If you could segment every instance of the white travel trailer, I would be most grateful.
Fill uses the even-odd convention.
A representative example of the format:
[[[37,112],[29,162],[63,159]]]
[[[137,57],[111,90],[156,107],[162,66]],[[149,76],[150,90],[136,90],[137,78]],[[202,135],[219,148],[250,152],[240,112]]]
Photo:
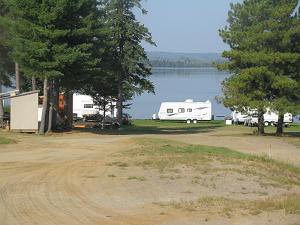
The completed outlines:
[[[158,114],[158,118],[161,120],[172,120],[185,121],[188,123],[192,123],[190,122],[196,123],[199,121],[210,121],[212,118],[212,105],[210,101],[202,102],[195,102],[191,99],[189,99],[184,102],[164,102],[162,103]]]
[[[258,121],[257,112],[256,110],[250,110],[248,114],[235,111],[232,112],[232,118],[234,123],[244,123],[245,125],[252,126],[257,125]],[[278,122],[278,117],[279,119],[278,113],[275,112],[268,109],[266,113],[264,115],[264,120],[265,126],[269,126],[271,125],[273,126],[277,124]],[[292,114],[288,113],[287,112],[284,116],[284,122],[285,124],[289,124],[293,122],[293,118]]]
[[[91,96],[78,94],[73,94],[73,112],[78,118],[82,118],[85,116],[89,116],[97,114],[103,115],[103,110],[101,110],[100,111],[99,106],[95,105]],[[112,116],[116,117],[115,103],[113,103],[113,107],[108,106],[106,113],[106,115],[112,117]]]
[[[237,111],[233,111],[231,115],[232,117],[233,122],[236,124],[244,123],[247,118],[248,118],[248,114],[242,113]]]

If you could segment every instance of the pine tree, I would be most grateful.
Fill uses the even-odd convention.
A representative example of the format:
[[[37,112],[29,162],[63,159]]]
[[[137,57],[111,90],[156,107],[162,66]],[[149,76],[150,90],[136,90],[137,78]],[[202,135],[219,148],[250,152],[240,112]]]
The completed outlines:
[[[229,25],[219,32],[224,41],[230,46],[231,50],[223,53],[224,57],[228,58],[229,61],[223,65],[219,65],[219,69],[228,70],[234,74],[223,82],[224,97],[222,100],[226,106],[240,110],[257,109],[259,118],[258,133],[263,135],[264,131],[264,121],[263,116],[267,108],[278,111],[281,116],[295,106],[298,98],[297,93],[299,86],[297,82],[293,77],[293,71],[298,67],[297,62],[299,58],[299,54],[291,51],[291,49],[286,41],[285,35],[293,26],[293,22],[292,13],[298,1],[294,0],[280,0],[276,1],[270,0],[245,0],[243,3],[231,4],[228,21]]]
[[[6,18],[6,23],[12,27],[10,31],[11,45],[13,49],[13,56],[20,64],[23,72],[29,77],[34,77],[44,81],[44,89],[43,114],[40,129],[41,135],[46,131],[47,124],[51,124],[51,118],[47,117],[51,110],[54,104],[50,101],[50,111],[48,110],[49,100],[49,81],[53,83],[53,79],[61,80],[64,85],[74,87],[76,83],[80,82],[77,78],[95,64],[96,59],[92,58],[92,52],[95,42],[97,42],[97,26],[98,20],[97,15],[98,11],[98,1],[94,0],[77,0],[55,1],[53,0],[38,2],[31,0],[13,0],[9,5],[11,13],[9,18]]]
[[[120,124],[122,124],[122,119],[124,103],[126,100],[126,96],[129,96],[133,93],[139,94],[145,91],[154,92],[154,87],[148,78],[151,74],[151,67],[146,53],[144,49],[141,45],[142,41],[155,45],[153,41],[150,33],[146,27],[136,20],[134,10],[138,9],[142,11],[142,13],[147,14],[146,10],[142,8],[140,0],[108,0],[104,2],[106,15],[105,21],[109,32],[109,45],[106,49],[107,57],[111,62],[111,66],[110,68],[112,72],[117,79],[118,94],[117,99],[117,118]]]
[[[0,94],[2,91],[2,86],[10,86],[11,84],[11,80],[10,80],[12,72],[13,66],[13,64],[9,55],[11,50],[8,46],[7,43],[7,33],[2,24],[0,22]],[[3,0],[0,0],[0,17],[7,15],[8,11],[8,10],[5,6]],[[0,123],[3,122],[4,110],[3,100],[0,96]]]

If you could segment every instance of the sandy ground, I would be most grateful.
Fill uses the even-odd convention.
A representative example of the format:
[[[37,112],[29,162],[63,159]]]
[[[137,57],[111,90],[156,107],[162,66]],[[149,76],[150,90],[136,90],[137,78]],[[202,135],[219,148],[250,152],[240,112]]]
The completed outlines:
[[[17,144],[0,145],[0,225],[39,224],[64,224],[71,225],[75,224],[140,225],[194,225],[209,224],[218,225],[241,224],[250,225],[254,224],[291,225],[300,224],[300,214],[291,215],[280,211],[262,213],[258,215],[240,214],[236,216],[227,216],[218,212],[196,211],[171,206],[173,202],[192,201],[200,197],[214,196],[253,199],[257,199],[287,193],[300,193],[299,186],[287,189],[273,186],[264,187],[259,185],[258,177],[231,173],[221,173],[214,176],[209,174],[203,175],[190,168],[182,167],[162,173],[157,170],[125,165],[116,165],[115,162],[125,162],[129,159],[122,156],[122,152],[132,148],[136,144],[132,141],[135,136],[100,135],[87,133],[72,133],[41,137],[26,135],[17,135],[13,137],[18,140]],[[270,138],[245,137],[241,136],[232,141],[232,137],[223,136],[222,130],[207,134],[179,135],[156,135],[160,138],[174,139],[189,143],[222,146],[246,152],[261,154],[269,154],[270,144],[272,157],[300,165],[300,150],[282,139]],[[128,179],[131,177],[142,177],[146,179]],[[197,182],[191,182],[197,177]]]

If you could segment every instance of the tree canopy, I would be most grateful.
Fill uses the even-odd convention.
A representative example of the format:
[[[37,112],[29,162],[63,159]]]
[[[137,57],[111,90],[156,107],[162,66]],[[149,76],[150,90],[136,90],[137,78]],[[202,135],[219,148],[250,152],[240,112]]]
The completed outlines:
[[[148,78],[151,73],[151,67],[147,56],[141,44],[142,40],[154,44],[151,38],[151,34],[145,26],[136,20],[134,10],[138,9],[145,13],[139,0],[66,0],[62,1],[50,0],[44,1],[22,0],[0,0],[0,28],[1,32],[0,41],[0,58],[11,59],[6,55],[11,55],[13,61],[18,62],[22,72],[27,79],[25,83],[28,87],[28,78],[37,83],[43,82],[43,114],[40,132],[44,133],[46,127],[51,128],[52,109],[57,104],[58,92],[65,92],[68,96],[74,91],[79,91],[93,96],[94,100],[99,103],[101,99],[113,99],[118,102],[118,114],[121,119],[125,101],[144,91],[153,91],[154,87]],[[0,74],[9,63],[1,60],[0,69]],[[70,98],[66,96],[66,104],[70,105]]]
[[[151,74],[151,67],[146,53],[141,44],[144,41],[154,45],[151,34],[145,26],[136,20],[134,10],[139,9],[142,13],[147,14],[146,10],[142,6],[140,0],[109,0],[104,3],[105,18],[105,22],[109,29],[109,40],[108,45],[105,51],[106,60],[110,61],[110,67],[117,79],[118,95],[117,99],[118,117],[120,124],[122,120],[122,110],[126,95],[133,93],[139,94],[144,91],[154,91],[153,85],[148,78]]]
[[[223,82],[224,98],[221,99],[226,106],[239,110],[252,109],[257,109],[262,117],[267,108],[277,111],[282,115],[287,112],[295,110],[299,105],[299,84],[295,78],[299,73],[299,65],[300,53],[294,50],[291,32],[295,29],[296,23],[296,19],[292,14],[298,2],[295,0],[280,0],[276,1],[270,0],[245,0],[243,3],[231,4],[228,20],[229,25],[220,31],[220,35],[226,43],[230,46],[231,50],[223,52],[223,56],[230,60],[228,62],[218,67],[223,70],[230,70],[234,75]],[[260,118],[259,132],[263,134],[263,118]]]

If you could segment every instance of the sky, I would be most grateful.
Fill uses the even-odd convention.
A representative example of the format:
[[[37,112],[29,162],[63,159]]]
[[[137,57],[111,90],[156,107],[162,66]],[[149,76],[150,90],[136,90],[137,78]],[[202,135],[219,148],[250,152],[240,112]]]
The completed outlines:
[[[143,5],[146,10],[148,10],[148,14],[144,16],[138,14],[137,16],[139,20],[147,26],[152,34],[153,38],[157,45],[157,48],[146,44],[143,45],[147,51],[162,51],[173,52],[196,53],[219,53],[227,49],[227,45],[223,43],[222,39],[218,36],[218,29],[223,28],[226,24],[227,17],[231,1],[232,3],[241,2],[241,0],[143,0]]]

